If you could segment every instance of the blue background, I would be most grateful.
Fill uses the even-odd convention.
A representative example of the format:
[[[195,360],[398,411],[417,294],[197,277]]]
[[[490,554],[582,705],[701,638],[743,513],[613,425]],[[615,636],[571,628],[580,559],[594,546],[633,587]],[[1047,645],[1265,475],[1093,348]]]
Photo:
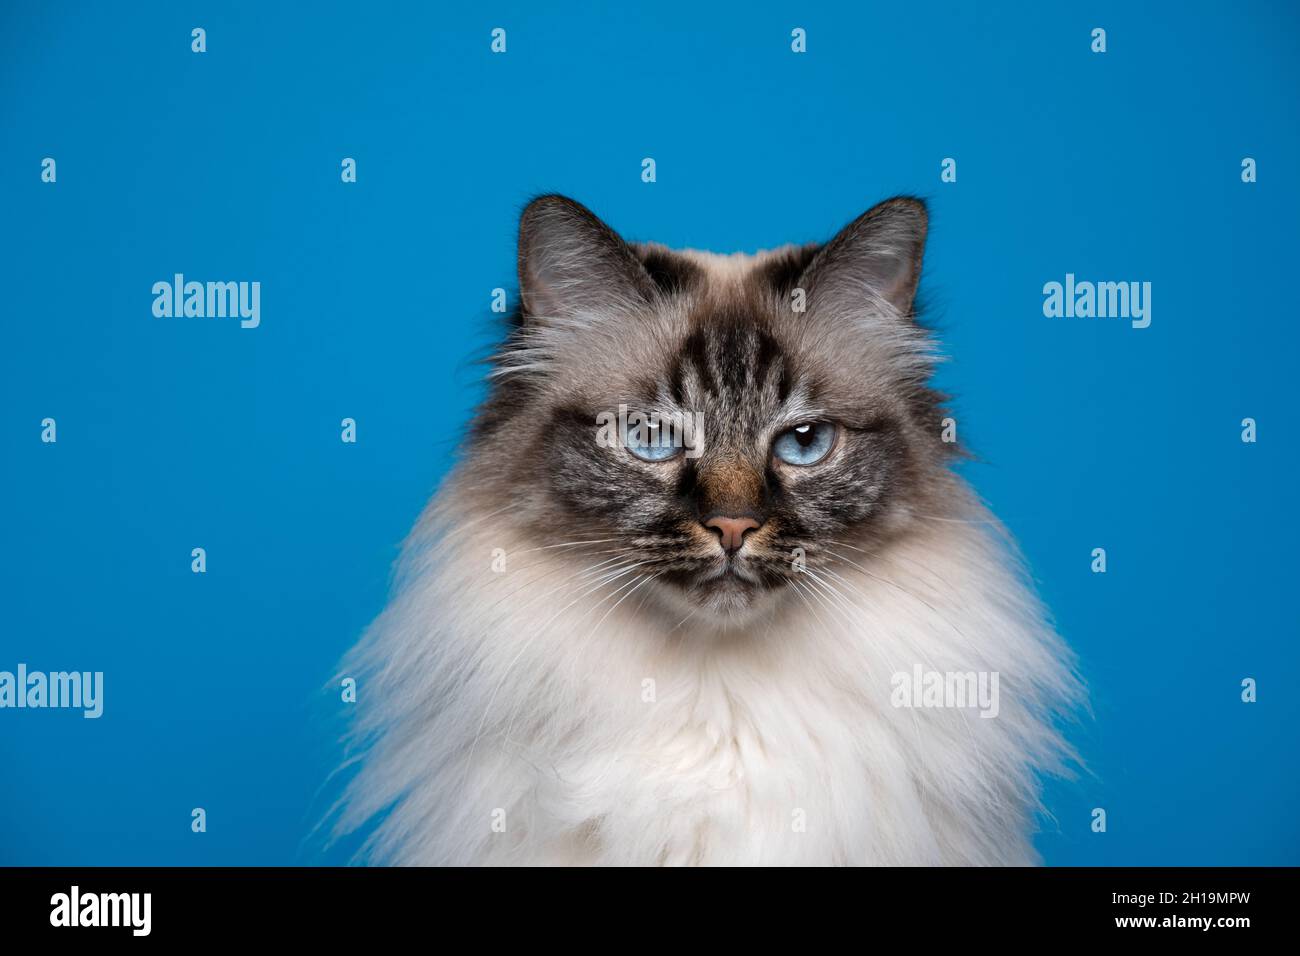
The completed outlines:
[[[1298,864],[1295,425],[1298,34],[1292,4],[998,4],[654,4],[639,12],[597,5],[548,12],[520,3],[461,13],[428,5],[90,4],[5,2],[0,18],[0,244],[3,284],[0,668],[103,670],[106,713],[95,722],[74,711],[0,711],[0,864],[273,864],[346,860],[350,847],[322,850],[308,834],[328,806],[343,703],[324,687],[338,658],[382,607],[397,546],[453,459],[494,334],[490,290],[513,285],[515,218],[529,196],[559,190],[582,200],[630,237],[729,252],[825,238],[867,206],[898,192],[926,196],[933,212],[924,289],[951,361],[939,373],[976,460],[964,472],[1015,534],[1092,688],[1093,713],[1071,731],[1090,773],[1049,787],[1039,849],[1051,864]],[[260,280],[262,327],[244,331],[232,320],[154,319],[150,286],[178,271],[196,280]],[[1069,271],[1083,279],[1152,281],[1153,324],[1043,317],[1041,286]],[[1239,701],[1242,677],[1259,680],[1259,703]],[[1092,548],[1108,549],[1109,573],[1090,573]],[[358,420],[358,444],[339,441],[341,418]],[[190,573],[191,548],[207,548],[208,573]],[[508,54],[488,51],[495,26],[508,29]],[[58,419],[58,444],[40,443],[43,417]],[[1244,416],[1259,420],[1258,444],[1239,440]],[[958,183],[940,183],[942,158],[958,159]],[[1089,52],[1094,26],[1108,30],[1108,53]],[[1108,810],[1108,833],[1090,832],[1092,807]],[[1259,183],[1241,183],[1244,156],[1258,159]],[[808,30],[808,53],[790,53],[794,26]],[[191,833],[190,810],[207,809],[208,833]],[[39,180],[44,156],[58,160],[56,185]],[[339,181],[345,156],[358,160],[358,183]],[[207,29],[208,53],[190,52],[194,26]],[[644,156],[657,159],[658,182],[639,181]]]

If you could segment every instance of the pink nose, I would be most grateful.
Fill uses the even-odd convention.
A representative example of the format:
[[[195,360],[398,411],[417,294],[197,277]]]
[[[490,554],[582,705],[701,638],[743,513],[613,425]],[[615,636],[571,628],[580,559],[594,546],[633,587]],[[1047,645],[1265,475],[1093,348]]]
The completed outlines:
[[[719,533],[722,546],[728,553],[738,551],[742,546],[745,533],[760,527],[760,523],[753,518],[743,517],[714,516],[702,522],[705,526]]]

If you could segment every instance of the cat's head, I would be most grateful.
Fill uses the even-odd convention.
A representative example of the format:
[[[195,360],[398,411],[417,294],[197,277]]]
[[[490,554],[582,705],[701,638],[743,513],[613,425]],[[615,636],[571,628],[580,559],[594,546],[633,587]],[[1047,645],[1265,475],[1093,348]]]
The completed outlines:
[[[721,256],[626,242],[582,205],[558,195],[532,201],[521,217],[518,258],[521,302],[510,337],[495,360],[491,393],[473,432],[473,453],[491,506],[504,507],[543,546],[622,574],[609,584],[656,594],[732,620],[792,592],[806,568],[834,569],[836,560],[869,563],[872,546],[901,531],[944,469],[951,446],[940,441],[941,398],[927,386],[934,353],[912,313],[927,227],[926,207],[914,199],[890,199],[858,217],[825,245],[791,246],[754,256]]]

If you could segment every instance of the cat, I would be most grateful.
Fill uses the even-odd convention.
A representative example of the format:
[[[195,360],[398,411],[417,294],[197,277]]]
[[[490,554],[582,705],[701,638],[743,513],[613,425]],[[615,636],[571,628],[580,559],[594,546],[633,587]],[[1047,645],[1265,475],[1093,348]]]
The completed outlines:
[[[342,668],[360,681],[353,741],[356,770],[341,804],[337,832],[369,829],[363,860],[422,865],[1018,865],[1039,862],[1031,841],[1043,774],[1068,773],[1074,757],[1058,728],[1084,697],[1073,659],[1029,587],[1010,539],[951,468],[961,453],[943,434],[944,398],[928,384],[938,353],[914,306],[929,218],[923,202],[900,197],[877,204],[827,242],[728,256],[626,241],[577,201],[548,194],[525,207],[518,231],[519,308],[489,375],[489,394],[470,429],[462,459],[409,535],[392,598]],[[938,695],[899,701],[923,671],[951,689],[966,676],[990,676],[1001,697],[994,715]],[[649,416],[699,423],[686,442]],[[632,422],[630,411],[647,418],[608,441],[609,421]]]

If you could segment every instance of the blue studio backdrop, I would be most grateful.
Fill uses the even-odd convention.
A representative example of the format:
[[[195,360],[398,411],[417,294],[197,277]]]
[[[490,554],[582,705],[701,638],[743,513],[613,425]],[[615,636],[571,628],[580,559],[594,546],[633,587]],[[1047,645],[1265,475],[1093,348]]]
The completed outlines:
[[[1013,533],[1090,686],[1092,709],[1070,732],[1088,767],[1078,779],[1049,782],[1036,844],[1048,864],[1300,864],[1297,770],[1296,447],[1291,410],[1299,334],[1294,303],[1300,20],[1294,3],[809,3],[491,4],[48,3],[7,1],[0,12],[0,238],[4,340],[0,352],[0,669],[102,671],[102,717],[71,710],[0,709],[0,864],[281,864],[347,861],[354,846],[321,847],[311,829],[328,809],[345,703],[328,683],[338,660],[383,605],[399,543],[453,461],[496,331],[491,290],[514,287],[514,226],[527,198],[556,190],[580,199],[628,237],[727,252],[823,239],[876,201],[901,192],[925,197],[933,215],[922,291],[949,360],[938,373],[974,458],[962,470]],[[155,317],[153,285],[179,274],[199,280],[260,282],[260,321]],[[1044,315],[1044,284],[1082,279],[1150,282],[1150,323]],[[342,419],[356,420],[357,442],[340,441]],[[202,807],[208,829],[193,833],[190,811]],[[506,52],[492,52],[493,29],[506,30]]]

